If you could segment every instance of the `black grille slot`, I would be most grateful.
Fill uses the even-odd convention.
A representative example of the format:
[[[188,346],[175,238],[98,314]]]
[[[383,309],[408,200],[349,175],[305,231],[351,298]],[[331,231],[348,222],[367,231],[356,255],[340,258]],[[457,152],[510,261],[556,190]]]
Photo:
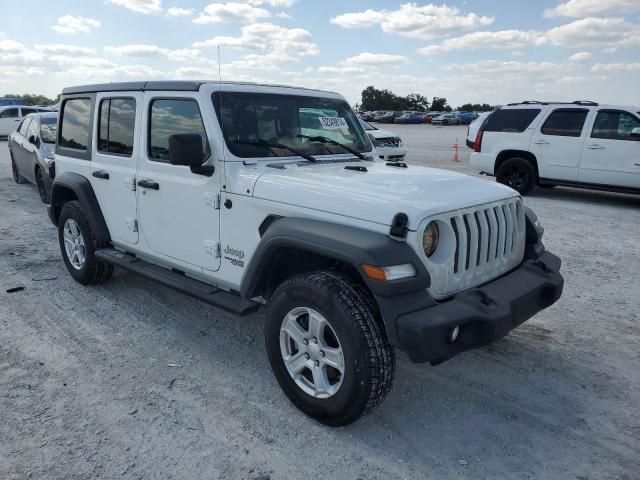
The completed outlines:
[[[456,241],[455,242],[454,267],[454,273],[458,273],[458,253],[459,255],[460,242],[458,229],[456,223],[455,218],[451,218],[451,222],[452,228],[453,229]]]
[[[494,207],[493,210],[496,220],[498,227],[498,232],[496,244],[495,257],[493,257],[497,259],[501,249],[500,240],[500,222],[499,217],[501,210],[499,207]],[[504,248],[504,243],[506,235],[503,235],[502,242],[503,242],[502,247],[503,250]]]
[[[488,237],[489,239],[487,247],[487,255],[486,260],[488,263],[490,259],[491,247],[491,240],[492,232],[491,223],[489,219],[489,217],[488,210],[484,210],[484,214],[488,225]]]
[[[469,269],[470,256],[471,244],[471,233],[467,215],[463,215],[463,220],[466,232],[467,240],[466,256],[465,265],[465,270]]]
[[[480,265],[481,250],[483,243],[483,233],[481,228],[481,224],[479,218],[477,210],[473,215],[476,223],[478,235],[478,244],[477,251],[476,266]]]

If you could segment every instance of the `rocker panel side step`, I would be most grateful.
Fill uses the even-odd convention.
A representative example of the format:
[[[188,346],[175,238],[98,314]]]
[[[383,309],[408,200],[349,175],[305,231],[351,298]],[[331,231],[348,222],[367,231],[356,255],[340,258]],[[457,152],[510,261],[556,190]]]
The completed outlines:
[[[120,252],[114,249],[100,249],[95,252],[96,258],[106,262],[152,279],[164,285],[237,315],[242,316],[253,313],[259,308],[259,304],[202,282],[145,261],[128,254]]]

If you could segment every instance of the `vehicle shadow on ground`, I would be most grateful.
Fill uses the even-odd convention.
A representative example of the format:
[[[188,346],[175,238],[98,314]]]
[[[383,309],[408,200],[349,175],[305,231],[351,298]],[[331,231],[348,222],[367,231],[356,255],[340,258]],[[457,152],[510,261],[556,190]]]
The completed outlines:
[[[587,204],[591,203],[606,206],[621,208],[637,209],[640,205],[640,195],[591,190],[566,187],[556,187],[552,188],[535,188],[528,196],[534,198],[575,202]]]

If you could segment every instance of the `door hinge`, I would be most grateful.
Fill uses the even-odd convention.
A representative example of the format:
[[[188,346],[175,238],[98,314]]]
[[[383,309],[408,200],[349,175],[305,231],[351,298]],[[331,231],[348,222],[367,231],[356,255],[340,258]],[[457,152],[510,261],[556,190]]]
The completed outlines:
[[[206,240],[204,243],[205,252],[210,255],[211,255],[215,258],[219,258],[221,255],[221,247],[219,242],[209,241],[211,240]]]
[[[220,194],[214,194],[209,192],[204,194],[204,199],[205,205],[210,206],[217,210],[221,209],[220,208]]]
[[[136,190],[136,186],[135,177],[125,177],[124,179],[124,183],[127,188],[132,191],[134,191]]]
[[[137,219],[133,218],[127,218],[126,223],[128,224],[127,225],[132,232],[138,232],[138,223]]]

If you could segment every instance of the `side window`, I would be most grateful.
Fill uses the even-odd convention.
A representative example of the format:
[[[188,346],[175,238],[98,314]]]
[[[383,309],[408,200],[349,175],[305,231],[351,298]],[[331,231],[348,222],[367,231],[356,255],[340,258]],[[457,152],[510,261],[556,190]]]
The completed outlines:
[[[530,108],[528,109],[507,109],[495,111],[487,120],[484,130],[488,132],[502,132],[521,133],[525,131],[542,110]]]
[[[0,112],[0,118],[19,118],[19,115],[18,108],[9,108]]]
[[[26,137],[29,125],[31,123],[32,119],[33,118],[25,118],[20,125],[18,130],[20,134]]]
[[[90,135],[91,119],[91,109],[92,103],[89,98],[73,98],[65,101],[62,107],[61,114],[61,127],[59,137],[59,146],[65,148],[86,151],[88,148]]]
[[[154,161],[169,163],[169,138],[174,135],[189,134],[198,134],[202,140],[202,147],[205,154],[204,159],[209,156],[209,147],[205,130],[199,107],[195,99],[156,99],[151,102],[150,109],[149,132],[149,158]]]
[[[100,104],[99,117],[100,118],[98,130],[98,151],[105,153],[130,157],[133,152],[136,108],[136,101],[132,98],[112,98],[110,99],[103,99]]]
[[[25,116],[32,113],[37,113],[38,111],[38,110],[34,108],[30,108],[22,107],[21,106],[22,116]]]
[[[29,124],[27,132],[26,137],[29,138],[34,135],[37,139],[39,135],[38,136],[37,120],[34,118]]]
[[[580,137],[588,112],[586,109],[559,109],[553,111],[545,121],[541,129],[541,133],[545,135],[573,137]]]
[[[620,140],[637,140],[631,136],[631,133],[634,128],[640,128],[640,120],[628,113],[620,111],[600,111],[597,115],[591,135],[592,138]]]

